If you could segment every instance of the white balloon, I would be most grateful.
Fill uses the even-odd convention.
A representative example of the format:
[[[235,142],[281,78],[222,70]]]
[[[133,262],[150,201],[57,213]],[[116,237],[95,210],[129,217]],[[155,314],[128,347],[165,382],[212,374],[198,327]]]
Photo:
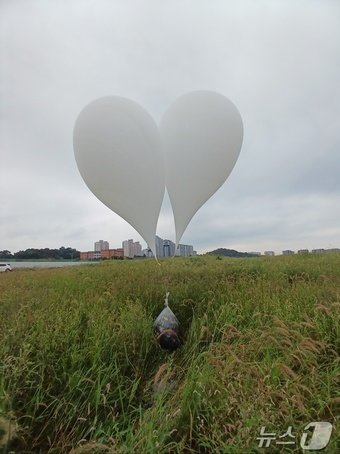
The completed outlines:
[[[75,157],[80,173],[90,190],[107,206],[131,224],[144,239],[156,257],[155,238],[157,223],[165,189],[164,162],[159,131],[154,121],[146,111],[136,103],[123,97],[110,96],[97,99],[86,106],[79,115],[75,123],[73,139]]]
[[[195,91],[184,95],[177,99],[164,114],[160,124],[160,131],[162,139],[166,170],[165,175],[167,188],[173,209],[176,232],[177,245],[190,221],[199,208],[208,200],[225,181],[231,172],[238,158],[242,144],[243,136],[243,123],[239,112],[232,102],[225,97],[217,93],[209,91]]]

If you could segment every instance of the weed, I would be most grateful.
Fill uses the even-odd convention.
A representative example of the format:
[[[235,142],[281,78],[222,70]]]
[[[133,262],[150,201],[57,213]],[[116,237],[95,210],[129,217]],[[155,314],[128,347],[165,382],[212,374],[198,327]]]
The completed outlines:
[[[340,255],[304,256],[221,260],[211,257],[164,260],[160,268],[154,261],[108,261],[99,265],[34,271],[18,270],[0,278],[0,435],[5,452],[32,453],[106,452],[111,453],[222,453],[259,452],[256,438],[262,425],[284,433],[290,425],[300,432],[310,421],[325,420],[335,423],[340,400],[336,394],[339,370],[338,355],[340,290]],[[182,348],[170,355],[159,348],[152,332],[153,321],[163,307],[165,290],[170,290],[170,305],[181,323]],[[333,433],[327,453],[336,452],[337,433]],[[10,435],[5,421],[15,421]]]

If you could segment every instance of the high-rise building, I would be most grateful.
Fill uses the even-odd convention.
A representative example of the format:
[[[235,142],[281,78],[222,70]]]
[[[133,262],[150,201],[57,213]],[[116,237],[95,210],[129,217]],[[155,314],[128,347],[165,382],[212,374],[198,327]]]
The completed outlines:
[[[109,242],[101,240],[100,240],[94,243],[94,250],[98,252],[98,251],[107,250],[109,249]]]
[[[122,242],[122,247],[124,250],[124,257],[131,258],[135,257],[134,256],[133,244],[133,240],[131,239],[130,239]]]
[[[264,251],[264,255],[267,256],[275,256],[275,252],[273,251]]]
[[[135,242],[133,243],[134,255],[135,257],[139,257],[142,256],[142,248],[140,243],[139,242]]]
[[[175,243],[170,240],[166,239],[163,242],[163,253],[164,257],[171,257],[175,255]]]
[[[157,236],[156,236],[155,240],[156,252],[157,257],[163,257],[164,255],[164,240],[161,238]]]
[[[197,252],[193,250],[193,246],[180,244],[175,251],[176,244],[170,240],[166,239],[164,240],[156,235],[155,240],[156,253],[158,258],[162,257],[185,256],[193,256],[197,255]],[[139,242],[135,242],[131,239],[122,242],[122,246],[124,250],[124,257],[132,258],[141,256],[148,257],[152,257],[153,253],[149,247],[143,250]]]
[[[130,258],[142,256],[142,248],[139,242],[134,242],[133,239],[130,239],[122,242],[122,247],[124,250],[124,257],[126,257]]]

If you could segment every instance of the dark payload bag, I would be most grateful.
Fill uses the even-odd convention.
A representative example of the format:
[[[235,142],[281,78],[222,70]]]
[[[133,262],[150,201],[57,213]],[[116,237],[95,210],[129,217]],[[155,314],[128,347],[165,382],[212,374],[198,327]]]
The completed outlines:
[[[164,305],[165,307],[156,319],[153,326],[158,341],[161,347],[168,350],[173,351],[180,347],[181,343],[179,337],[179,322],[177,318],[168,305],[168,301],[169,291],[166,294]]]

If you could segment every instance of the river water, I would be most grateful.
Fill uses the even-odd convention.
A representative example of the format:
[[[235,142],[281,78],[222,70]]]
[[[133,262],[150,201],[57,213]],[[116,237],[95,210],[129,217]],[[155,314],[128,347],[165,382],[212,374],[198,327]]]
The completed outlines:
[[[62,261],[9,261],[0,259],[0,263],[9,263],[13,269],[24,268],[51,268],[73,266],[78,266],[84,264],[93,264],[99,262],[77,261],[66,261],[68,260]]]

